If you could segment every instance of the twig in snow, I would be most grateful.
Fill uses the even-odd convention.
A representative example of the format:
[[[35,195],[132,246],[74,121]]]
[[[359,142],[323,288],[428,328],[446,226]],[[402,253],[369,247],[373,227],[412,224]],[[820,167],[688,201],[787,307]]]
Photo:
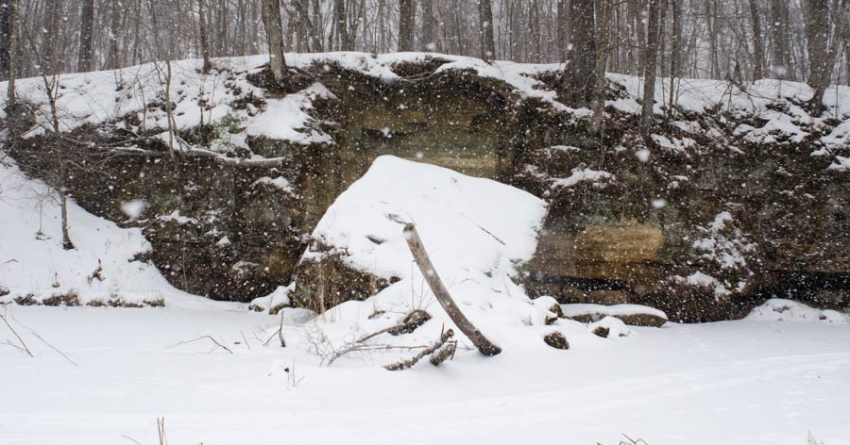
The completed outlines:
[[[167,445],[168,443],[165,431],[165,418],[163,417],[161,418],[157,418],[157,426],[159,441],[159,445]]]
[[[121,436],[121,437],[136,444],[137,445],[142,445],[141,443],[134,439],[128,436],[124,435]]]
[[[32,335],[41,341],[50,348],[62,356],[70,363],[75,366],[80,366],[72,360],[63,352],[48,342],[43,338],[36,332],[30,329]]]
[[[284,321],[283,316],[283,311],[280,311],[280,322],[279,329],[270,336],[263,344],[264,347],[268,346],[272,340],[276,337],[278,337],[281,345],[281,347],[286,347],[286,343],[283,334],[283,325]]]
[[[273,339],[278,336],[278,331],[275,331],[263,344],[264,347],[268,346]]]
[[[250,344],[244,333],[245,332],[240,331],[241,337],[242,335],[243,340],[249,351],[251,350]]]
[[[282,309],[280,312],[280,324],[278,332],[278,334],[280,342],[282,348],[286,347],[285,337],[284,339],[283,332],[284,316],[284,312]]]
[[[21,346],[13,344],[10,340],[7,340],[6,344],[15,348],[27,354],[34,359],[34,355],[17,332],[14,329],[9,322],[6,316],[5,309],[4,313],[0,315],[0,319],[2,319],[5,324],[18,340]]]
[[[192,340],[184,341],[177,343],[166,348],[169,349],[207,339],[214,343],[214,348],[208,352],[211,352],[218,348],[224,349],[226,351],[233,354],[232,350],[218,341],[210,335],[205,335]]]
[[[433,317],[424,310],[418,309],[411,312],[398,324],[378,331],[365,336],[354,343],[362,343],[372,338],[385,333],[389,333],[394,336],[410,333],[414,331]]]
[[[463,213],[460,214],[463,216],[478,228],[493,238],[498,242],[504,246],[506,246],[506,243],[494,234],[477,223]]]
[[[636,441],[625,434],[622,435],[629,441],[627,442],[625,441],[621,441],[619,445],[648,445],[648,443],[642,439],[639,439]]]
[[[424,357],[435,352],[446,344],[446,342],[454,336],[453,330],[449,329],[441,335],[440,339],[432,345],[410,359],[398,362],[385,366],[385,369],[393,371],[397,370],[401,370],[413,367],[417,363]],[[440,362],[435,364],[442,363]]]
[[[414,310],[405,317],[400,323],[364,336],[357,340],[335,351],[328,360],[327,365],[329,366],[336,360],[344,355],[357,351],[367,351],[377,349],[392,349],[392,347],[385,346],[376,348],[373,346],[363,344],[368,340],[385,333],[389,333],[396,336],[412,332],[432,318],[425,310]]]

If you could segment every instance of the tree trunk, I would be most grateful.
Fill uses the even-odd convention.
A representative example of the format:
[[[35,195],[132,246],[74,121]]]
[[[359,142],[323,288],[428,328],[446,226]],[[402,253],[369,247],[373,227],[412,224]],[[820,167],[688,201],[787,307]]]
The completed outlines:
[[[408,223],[404,229],[404,235],[413,256],[424,278],[439,302],[451,319],[464,335],[466,335],[481,353],[487,356],[494,356],[500,353],[501,349],[486,338],[464,315],[454,301],[444,285],[432,263],[414,225]]]
[[[834,65],[835,57],[829,45],[830,32],[831,28],[829,6],[829,0],[807,0],[806,31],[810,71],[807,83],[814,91],[814,95],[810,102],[810,108],[814,113],[819,114],[823,107],[823,98],[827,87],[829,86]]]
[[[334,8],[335,16],[335,26],[339,39],[339,48],[346,51],[351,50],[350,47],[348,29],[346,4],[345,0],[335,0]]]
[[[283,86],[287,79],[287,69],[285,60],[280,8],[280,0],[263,0],[263,20],[266,30],[267,35],[270,59],[270,67],[275,81],[278,87]]]
[[[0,80],[5,80],[10,78],[11,70],[11,64],[14,50],[13,46],[14,34],[16,32],[14,24],[15,20],[15,1],[11,0],[0,1]]]
[[[676,79],[682,77],[682,45],[683,41],[682,30],[682,3],[678,0],[669,0],[672,8],[672,17],[673,15],[671,46],[670,69],[669,107],[672,111],[677,102],[676,98],[677,94],[675,90],[676,83]]]
[[[636,41],[636,49],[633,56],[634,69],[633,74],[639,76],[645,66],[644,57],[646,46],[646,31],[644,23],[644,0],[628,0],[630,9],[630,19],[635,37]]]
[[[24,114],[17,110],[16,82],[20,68],[19,64],[18,37],[21,20],[19,12],[19,0],[9,0],[3,5],[7,8],[3,12],[9,14],[8,18],[9,22],[8,27],[3,30],[8,33],[8,69],[7,98],[5,111],[7,116],[7,125],[9,129],[9,138],[14,145],[23,131],[21,120]]]
[[[556,19],[557,23],[557,44],[559,60],[562,63],[566,62],[569,30],[568,0],[557,0],[557,15]]]
[[[528,26],[530,42],[528,58],[528,62],[533,63],[540,63],[541,59],[541,29],[538,0],[529,0],[529,17]]]
[[[42,65],[40,71],[47,75],[58,74],[61,70],[55,45],[59,37],[59,27],[61,19],[61,0],[47,0],[45,3],[45,25],[42,29],[42,41],[40,63]]]
[[[57,189],[60,197],[61,213],[61,227],[63,243],[63,250],[72,250],[76,248],[70,238],[67,205],[67,167],[64,161],[60,161],[60,183]]]
[[[660,20],[661,4],[663,0],[650,0],[649,9],[647,45],[645,57],[645,64],[644,75],[645,79],[644,92],[642,103],[641,129],[645,136],[647,135],[653,120],[654,112],[653,113],[657,75],[656,77],[658,54],[658,50],[660,38]]]
[[[479,21],[481,29],[480,33],[481,39],[481,53],[480,57],[484,60],[493,60],[496,56],[496,50],[494,32],[494,24],[491,0],[480,0],[478,4],[479,8]]]
[[[205,0],[198,0],[199,20],[199,33],[201,49],[203,60],[203,73],[206,74],[210,72],[212,68],[212,64],[210,58],[210,48],[207,30],[206,10],[205,5]]]
[[[771,0],[771,9],[770,11],[772,23],[770,27],[771,31],[772,49],[771,74],[774,78],[782,80],[788,78],[788,72],[789,48],[787,45],[787,23],[785,23],[783,9],[787,7],[784,0]]]
[[[594,108],[593,123],[592,128],[594,133],[600,133],[604,119],[604,114],[606,98],[606,79],[605,74],[610,46],[609,42],[610,18],[612,5],[610,0],[596,0],[599,7],[599,22],[597,26],[598,53],[595,70]]]
[[[561,101],[570,106],[578,108],[590,106],[596,82],[594,71],[596,67],[597,57],[597,45],[594,24],[594,15],[593,0],[570,0],[570,43],[567,49],[567,60],[559,87],[559,94]]]
[[[78,63],[78,72],[88,72],[93,71],[93,35],[95,14],[94,13],[94,0],[83,0],[82,5]]]
[[[398,43],[398,52],[406,52],[413,51],[415,22],[415,0],[399,0],[399,20]]]
[[[446,51],[441,36],[441,20],[439,8],[439,0],[425,0],[423,3],[423,10],[422,31],[424,50],[431,52],[435,52],[442,53]]]
[[[121,12],[124,7],[123,1],[116,0],[110,3],[112,4],[110,27],[109,44],[109,69],[118,70],[121,66],[121,59],[119,45],[122,33],[121,24]]]
[[[764,78],[764,71],[763,67],[764,61],[764,43],[762,34],[761,19],[758,7],[757,0],[749,0],[750,13],[751,17],[753,33],[753,56],[754,60],[753,67],[753,80],[758,80]]]

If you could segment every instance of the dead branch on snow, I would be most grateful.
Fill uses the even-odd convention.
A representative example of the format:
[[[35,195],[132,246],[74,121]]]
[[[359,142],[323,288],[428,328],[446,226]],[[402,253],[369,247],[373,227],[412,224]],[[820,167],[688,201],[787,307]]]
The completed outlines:
[[[434,353],[443,347],[454,335],[453,329],[449,329],[441,335],[439,340],[410,359],[401,361],[391,364],[385,366],[386,369],[391,371],[407,369],[412,367],[424,357]],[[451,354],[436,363],[432,360],[435,365],[439,364],[451,355]]]

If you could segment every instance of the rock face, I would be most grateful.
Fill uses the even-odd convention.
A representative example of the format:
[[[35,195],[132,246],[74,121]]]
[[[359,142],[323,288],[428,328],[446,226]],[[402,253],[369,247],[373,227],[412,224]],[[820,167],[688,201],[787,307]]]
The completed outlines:
[[[226,162],[201,155],[171,159],[155,131],[140,136],[142,153],[111,157],[77,148],[67,183],[74,199],[91,212],[123,224],[142,227],[155,249],[151,259],[175,286],[196,294],[247,301],[290,283],[298,267],[305,282],[293,296],[294,303],[317,309],[316,300],[328,305],[373,294],[391,278],[350,272],[331,256],[319,263],[299,262],[317,224],[337,197],[366,172],[378,156],[387,154],[451,168],[467,174],[499,180],[543,198],[549,206],[534,258],[523,267],[525,287],[532,296],[552,296],[562,303],[644,304],[663,309],[673,321],[704,321],[742,317],[755,304],[775,295],[807,299],[827,307],[845,307],[850,299],[850,122],[842,116],[811,118],[801,110],[803,85],[785,86],[779,100],[737,95],[693,105],[700,91],[657,120],[648,138],[637,133],[637,117],[627,106],[638,96],[629,80],[611,76],[605,132],[593,134],[586,114],[562,109],[551,92],[557,73],[511,65],[519,80],[499,79],[484,62],[444,71],[449,59],[429,58],[416,62],[399,62],[386,68],[397,76],[392,80],[328,62],[305,69],[312,80],[325,86],[330,93],[312,102],[310,128],[320,129],[328,140],[301,144],[259,136],[246,136],[250,152],[278,161],[265,163]],[[58,144],[47,135],[29,139],[12,153],[31,174],[50,180],[46,172],[59,171],[58,157],[44,147]],[[125,138],[121,122],[77,129],[71,138],[94,146],[109,146]],[[220,124],[180,133],[193,144],[243,130]],[[234,88],[229,93],[251,114],[263,109],[264,101]],[[144,204],[141,213],[130,217],[121,209],[133,201]],[[774,92],[778,91],[767,81],[752,87]],[[326,286],[328,276],[347,286]],[[81,168],[97,160],[97,169]]]
[[[665,310],[674,320],[703,321],[745,316],[755,295],[791,291],[799,298],[813,299],[827,290],[846,289],[850,283],[850,256],[838,246],[850,246],[847,209],[837,202],[850,200],[848,174],[830,170],[831,160],[807,155],[800,144],[750,148],[746,155],[710,149],[673,157],[662,149],[639,145],[647,161],[643,163],[634,151],[586,148],[555,152],[542,150],[528,154],[528,160],[539,176],[531,179],[577,176],[592,177],[581,166],[592,165],[609,175],[581,181],[541,181],[538,191],[550,200],[550,213],[539,244],[536,259],[527,267],[531,292],[555,296],[565,303],[643,303]],[[826,304],[843,305],[841,299],[834,299]]]

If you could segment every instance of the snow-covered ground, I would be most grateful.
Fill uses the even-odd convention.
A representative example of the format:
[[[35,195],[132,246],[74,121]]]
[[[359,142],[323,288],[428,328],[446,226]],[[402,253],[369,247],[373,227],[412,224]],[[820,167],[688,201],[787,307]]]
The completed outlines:
[[[0,348],[2,399],[0,406],[0,443],[19,445],[157,444],[156,417],[165,417],[169,444],[257,444],[288,443],[415,444],[462,443],[617,444],[627,436],[654,444],[807,444],[809,432],[824,445],[850,445],[850,414],[845,407],[850,395],[850,329],[847,323],[767,321],[752,320],[698,325],[668,324],[664,329],[634,328],[627,338],[608,339],[588,337],[565,352],[553,349],[509,349],[493,359],[468,352],[437,368],[425,363],[404,372],[388,372],[370,362],[384,363],[379,354],[318,368],[319,358],[309,352],[309,331],[289,317],[285,329],[289,348],[280,348],[275,337],[267,348],[262,345],[277,329],[277,318],[242,310],[202,309],[135,309],[16,307],[9,309],[10,321],[36,355],[33,359],[8,346]],[[234,352],[210,349],[215,345],[207,339],[178,345],[209,334]],[[30,329],[74,361],[76,367],[33,335]],[[0,325],[0,342],[16,339]]]
[[[465,201],[507,186],[393,158],[382,158],[365,178],[337,201],[323,226],[326,241],[353,254],[353,265],[399,275],[402,280],[368,301],[345,303],[316,318],[302,309],[283,310],[284,349],[277,338],[280,318],[248,311],[245,305],[216,303],[173,290],[153,267],[129,260],[149,247],[140,234],[94,217],[71,203],[69,217],[77,250],[62,251],[57,204],[43,184],[25,179],[13,166],[0,168],[0,278],[11,293],[1,299],[7,303],[20,292],[42,289],[41,298],[74,290],[82,303],[119,296],[136,301],[162,296],[165,308],[52,307],[8,305],[0,309],[12,329],[0,324],[0,444],[29,445],[158,444],[156,418],[164,418],[169,444],[370,443],[587,443],[618,444],[628,436],[652,444],[806,444],[810,434],[827,445],[850,445],[850,416],[844,406],[850,395],[850,316],[832,311],[820,311],[787,301],[772,301],[743,321],[700,325],[667,324],[662,328],[626,327],[610,317],[589,325],[563,319],[545,325],[553,299],[530,300],[510,279],[515,261],[533,252],[533,229],[543,214],[538,200],[517,190],[501,190],[499,202],[512,201],[517,211],[508,217],[467,206]],[[415,219],[434,261],[464,311],[504,352],[489,359],[477,353],[462,336],[454,359],[436,368],[424,360],[409,371],[391,372],[381,366],[412,356],[413,351],[382,349],[386,346],[427,346],[449,322],[402,248],[400,225],[386,218]],[[367,351],[355,351],[328,365],[331,356],[364,334],[393,324],[412,308],[426,308],[435,318],[407,336],[374,338]],[[554,329],[564,333],[571,344],[567,351],[546,347],[541,337]],[[401,181],[397,174],[420,179],[379,197],[383,180]],[[439,225],[442,220],[461,228],[460,237],[443,241]],[[86,279],[102,259],[104,281]],[[600,324],[615,334],[602,339],[591,332]],[[373,246],[361,239],[371,235],[383,242]],[[414,190],[421,186],[431,189],[433,197]],[[26,344],[33,357],[20,350]]]

